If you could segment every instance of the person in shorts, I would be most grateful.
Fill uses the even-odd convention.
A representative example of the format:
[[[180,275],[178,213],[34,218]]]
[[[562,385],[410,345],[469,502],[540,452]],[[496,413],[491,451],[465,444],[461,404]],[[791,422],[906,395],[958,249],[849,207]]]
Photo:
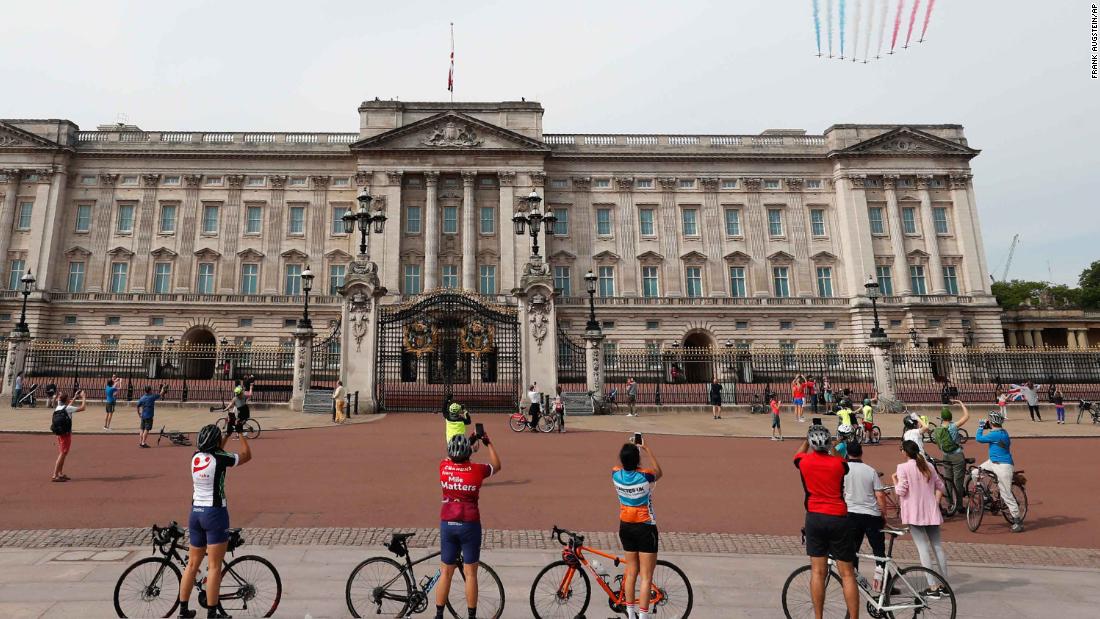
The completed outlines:
[[[806,379],[800,374],[793,379],[791,384],[792,396],[792,402],[796,419],[803,420],[804,392]]]
[[[771,425],[772,431],[772,441],[782,441],[783,439],[780,420],[780,404],[777,397],[773,396],[769,404],[772,415]]]
[[[72,433],[72,415],[77,412],[83,412],[86,408],[85,394],[83,390],[76,393],[79,398],[79,403],[73,406],[68,395],[62,394],[58,399],[58,406],[53,413],[63,413],[67,418],[66,427],[50,427],[55,435],[59,453],[56,461],[52,479],[53,482],[65,482],[70,479],[64,472],[64,465],[71,447]],[[55,425],[52,420],[51,426]]]
[[[714,420],[721,419],[722,393],[723,387],[716,376],[714,377],[709,389],[709,402],[712,409],[712,416]]]
[[[116,405],[117,399],[117,393],[118,389],[114,379],[109,379],[104,389],[105,399],[105,417],[103,429],[109,431]]]
[[[648,619],[651,587],[658,551],[658,532],[653,509],[652,496],[656,483],[663,474],[657,459],[645,443],[628,442],[621,447],[619,457],[621,465],[612,469],[612,479],[620,505],[620,524],[619,535],[624,551],[626,565],[623,578],[623,589],[629,619]],[[641,451],[645,452],[650,461],[650,468],[640,468]],[[641,593],[635,602],[635,584]]]
[[[842,458],[828,452],[833,438],[825,426],[814,424],[809,429],[806,438],[794,456],[794,466],[799,470],[805,493],[804,505],[806,510],[804,533],[807,553],[811,561],[811,595],[816,616],[822,617],[824,605],[826,582],[829,571],[828,559],[834,558],[841,577],[844,597],[850,617],[859,617],[860,600],[853,567],[855,556],[853,529],[849,520],[844,494],[844,480],[849,471],[848,463]]]
[[[626,390],[628,410],[628,416],[636,416],[635,410],[638,391],[637,383],[633,377],[629,377],[626,384]]]
[[[163,384],[159,392],[154,393],[151,386],[144,386],[144,393],[138,400],[136,404],[140,422],[139,429],[139,448],[148,448],[147,439],[148,433],[152,430],[155,411],[155,402],[162,397],[165,389]]]

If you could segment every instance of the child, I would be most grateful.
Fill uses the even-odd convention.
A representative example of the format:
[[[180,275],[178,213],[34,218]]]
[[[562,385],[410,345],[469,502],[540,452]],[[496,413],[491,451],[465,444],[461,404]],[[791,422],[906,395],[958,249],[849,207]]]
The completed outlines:
[[[998,394],[997,401],[997,405],[1002,416],[1007,420],[1007,394],[1002,391]]]
[[[1060,389],[1055,389],[1054,396],[1050,399],[1056,408],[1057,422],[1059,424],[1065,424],[1065,415],[1064,398]]]
[[[776,441],[783,441],[783,439],[780,422],[780,405],[777,398],[773,396],[770,401],[770,406],[772,414],[772,422],[771,426],[772,430],[772,435],[771,440]]]
[[[560,394],[555,395],[552,405],[553,411],[557,414],[559,421],[559,433],[565,433],[565,413],[564,404]]]

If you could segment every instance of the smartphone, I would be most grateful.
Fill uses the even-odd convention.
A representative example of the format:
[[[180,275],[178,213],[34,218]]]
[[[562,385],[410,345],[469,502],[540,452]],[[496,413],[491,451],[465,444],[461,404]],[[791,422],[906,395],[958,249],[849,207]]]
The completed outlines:
[[[823,425],[822,422],[821,418],[812,418],[812,425]]]
[[[635,432],[633,437],[633,441],[635,445],[642,445],[643,443],[642,433],[638,432]]]
[[[485,436],[483,423],[475,423],[475,434],[478,438]]]

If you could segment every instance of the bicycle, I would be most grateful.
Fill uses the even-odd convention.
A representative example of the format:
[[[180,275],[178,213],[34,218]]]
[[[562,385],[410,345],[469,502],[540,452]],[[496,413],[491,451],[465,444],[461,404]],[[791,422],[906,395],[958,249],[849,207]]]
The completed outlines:
[[[530,420],[524,412],[521,409],[520,411],[514,412],[509,419],[509,426],[512,431],[517,432],[523,432],[527,430],[538,431],[539,429],[531,424]],[[542,415],[540,415],[540,424],[541,426]]]
[[[853,427],[854,433],[854,437],[862,444],[879,444],[881,441],[881,429],[876,425],[872,425],[869,431],[866,427],[863,415],[856,412],[855,417],[856,422]]]
[[[999,483],[995,473],[971,465],[967,472],[967,497],[966,516],[968,529],[975,533],[980,526],[986,511],[995,515],[1000,513],[1008,523],[1012,525],[1012,517],[1000,493]],[[1021,469],[1014,472],[1011,490],[1018,506],[1020,523],[1025,519],[1028,509],[1028,498],[1025,488],[1026,480]],[[972,465],[976,459],[967,458],[966,463]]]
[[[114,589],[114,606],[118,617],[171,617],[179,605],[181,570],[188,562],[188,556],[179,554],[184,547],[180,542],[186,531],[174,521],[166,527],[152,526],[151,535],[155,554],[159,552],[162,557],[146,557],[129,566],[121,575]],[[281,599],[281,579],[275,567],[268,560],[252,555],[245,555],[224,563],[219,599],[221,607],[233,616],[273,617]],[[227,529],[229,536],[227,552],[231,553],[245,543],[239,528]],[[206,607],[206,576],[196,578],[199,605]]]
[[[228,434],[228,430],[231,426],[234,432],[244,435],[247,439],[251,440],[257,438],[260,434],[262,429],[259,423],[251,417],[242,421],[238,421],[235,412],[229,412],[227,416],[216,420],[215,424],[224,435]],[[225,409],[216,407],[210,407],[210,412],[217,412]]]
[[[620,573],[609,583],[610,575],[600,572],[583,554],[587,552],[611,560],[616,568],[623,562],[621,558],[584,545],[583,535],[554,526],[551,535],[563,546],[562,559],[545,566],[536,577],[531,587],[530,600],[531,611],[536,619],[563,618],[573,619],[584,615],[590,602],[591,592],[589,577],[583,568],[587,567],[607,596],[610,610],[621,614],[626,612],[626,598],[621,586],[623,577]],[[651,585],[650,609],[655,617],[688,618],[693,604],[693,593],[689,580],[681,569],[666,560],[658,560]],[[568,536],[568,542],[562,538]]]
[[[885,558],[859,553],[859,557],[867,562],[884,562],[881,586],[876,592],[865,578],[857,576],[857,583],[861,599],[865,601],[867,613],[872,617],[880,619],[906,616],[955,618],[957,610],[955,595],[947,581],[938,573],[922,566],[912,566],[899,569],[892,557],[894,543],[897,537],[906,533],[907,529],[886,528],[882,531],[889,536]],[[815,616],[810,591],[811,565],[803,565],[792,572],[783,586],[781,598],[786,619],[796,619]],[[830,557],[825,586],[825,617],[847,616],[847,609],[835,561]]]
[[[1086,412],[1090,415],[1092,424],[1100,423],[1100,407],[1096,403],[1084,400],[1079,401],[1079,410],[1076,423],[1080,424],[1083,417]]]
[[[352,616],[358,618],[367,615],[381,615],[393,617],[408,617],[425,611],[433,603],[429,596],[441,575],[425,576],[417,585],[414,566],[439,556],[442,552],[436,551],[413,562],[409,553],[407,540],[415,533],[394,533],[385,547],[397,557],[406,559],[404,566],[389,557],[381,556],[372,557],[359,564],[349,576],[346,587],[346,603]],[[483,561],[478,563],[478,617],[497,619],[502,618],[505,602],[505,592],[497,573]],[[446,606],[452,617],[461,619],[465,617],[466,602],[464,586],[458,584],[457,579],[452,584]],[[460,566],[456,571],[465,583],[465,574],[461,567],[461,555],[458,560]]]
[[[937,474],[940,476],[944,483],[945,490],[940,499],[939,506],[942,516],[947,517],[961,511],[960,501],[956,494],[952,477],[948,473],[946,463],[942,460],[938,460],[927,454],[925,458],[927,462],[933,466]]]
[[[165,432],[166,425],[161,427],[157,441],[158,447],[162,438],[168,438],[174,446],[192,446],[192,443],[188,436],[182,432],[174,431]]]
[[[553,409],[553,407],[550,407],[550,411],[540,416],[537,429],[541,432],[548,433],[560,430],[562,422],[562,413]]]

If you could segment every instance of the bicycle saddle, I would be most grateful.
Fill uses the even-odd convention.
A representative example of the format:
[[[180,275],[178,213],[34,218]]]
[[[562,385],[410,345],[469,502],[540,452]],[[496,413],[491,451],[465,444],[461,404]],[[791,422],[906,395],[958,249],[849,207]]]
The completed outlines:
[[[387,549],[398,557],[404,557],[407,553],[407,540],[415,535],[415,533],[393,533],[390,541],[386,545]]]
[[[907,528],[902,529],[898,529],[885,528],[881,532],[888,535],[899,536],[903,535],[908,532]]]
[[[227,534],[231,536],[240,534],[242,530],[241,528],[229,528],[227,529],[226,530]]]
[[[974,458],[965,458],[964,460],[965,464],[974,464],[976,461],[976,459]]]

